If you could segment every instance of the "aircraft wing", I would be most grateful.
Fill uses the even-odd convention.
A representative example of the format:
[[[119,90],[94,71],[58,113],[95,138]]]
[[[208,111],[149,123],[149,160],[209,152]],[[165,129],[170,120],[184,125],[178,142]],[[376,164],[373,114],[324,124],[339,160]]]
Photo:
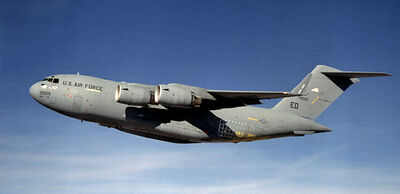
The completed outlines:
[[[274,91],[239,91],[219,90],[207,90],[207,92],[216,97],[220,97],[234,99],[258,99],[256,100],[269,99],[280,98],[296,96],[300,96],[300,94],[293,94],[288,92]]]
[[[260,100],[267,99],[281,98],[297,96],[301,96],[303,94],[297,94],[279,91],[243,91],[221,90],[212,90],[188,85],[173,83],[167,85],[163,84],[156,86],[145,85],[132,83],[123,83],[117,86],[115,100],[120,103],[139,106],[148,105],[152,105],[152,107],[162,107],[170,109],[177,108],[193,108],[212,109],[229,108],[255,104],[261,104]]]
[[[267,99],[281,98],[297,96],[301,96],[301,94],[293,94],[288,92],[274,91],[241,91],[219,90],[207,90],[208,93],[212,95],[216,100],[211,101],[212,106],[211,107],[221,108],[241,106],[255,104],[261,104],[260,100]]]

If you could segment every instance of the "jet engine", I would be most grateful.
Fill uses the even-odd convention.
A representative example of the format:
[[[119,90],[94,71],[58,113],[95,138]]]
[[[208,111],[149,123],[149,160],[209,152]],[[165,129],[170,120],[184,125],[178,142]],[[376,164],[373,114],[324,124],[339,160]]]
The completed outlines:
[[[175,107],[190,107],[198,105],[202,104],[201,103],[201,98],[195,95],[192,91],[171,85],[158,85],[157,89],[156,87],[154,98],[156,103],[163,105]]]
[[[142,87],[125,85],[118,85],[116,91],[115,96],[115,100],[120,103],[131,105],[136,105],[141,106],[150,104],[154,104],[154,93],[150,90]]]

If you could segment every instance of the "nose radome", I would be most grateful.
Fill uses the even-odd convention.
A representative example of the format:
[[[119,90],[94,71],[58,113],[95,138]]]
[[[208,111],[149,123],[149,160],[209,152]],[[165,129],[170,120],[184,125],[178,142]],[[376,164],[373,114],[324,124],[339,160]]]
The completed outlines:
[[[29,90],[30,95],[35,99],[37,98],[39,92],[37,91],[39,91],[38,86],[38,84],[36,83],[32,85]]]

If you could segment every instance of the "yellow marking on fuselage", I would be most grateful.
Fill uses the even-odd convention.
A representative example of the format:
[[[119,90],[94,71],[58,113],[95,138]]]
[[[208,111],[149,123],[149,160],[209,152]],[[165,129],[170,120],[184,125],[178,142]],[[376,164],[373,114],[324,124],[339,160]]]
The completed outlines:
[[[258,122],[260,120],[250,117],[246,118],[249,120],[257,121]]]
[[[241,136],[242,138],[244,134],[242,132],[236,131],[235,133],[237,137],[241,138]]]
[[[320,96],[317,97],[313,100],[311,104],[313,104],[318,100]]]
[[[254,138],[257,136],[254,134],[252,134],[238,131],[234,133],[236,134],[236,136],[240,138]]]
[[[249,134],[251,133],[247,134],[247,137],[250,138],[255,138],[257,136],[254,134]]]
[[[96,92],[100,92],[100,90],[90,89],[85,89],[88,91]]]
[[[258,136],[260,137],[255,136],[255,137],[242,138],[238,139],[232,139],[231,143],[232,142],[234,143],[245,142],[249,142],[257,140],[263,140],[275,138],[272,136]]]

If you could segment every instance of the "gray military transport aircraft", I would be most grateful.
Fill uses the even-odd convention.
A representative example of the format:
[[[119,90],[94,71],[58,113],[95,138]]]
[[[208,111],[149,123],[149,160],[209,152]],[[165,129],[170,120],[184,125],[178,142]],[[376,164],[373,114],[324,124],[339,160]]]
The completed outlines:
[[[311,134],[332,131],[326,127],[313,121],[351,85],[358,82],[357,78],[383,76],[390,76],[390,74],[374,72],[355,72],[343,71],[323,65],[318,65],[290,92],[211,90],[187,85],[172,83],[166,85],[162,84],[157,86],[134,83],[117,82],[94,77],[81,75],[63,74],[47,77],[31,86],[30,93],[35,100],[46,107],[60,113],[78,119],[98,123],[103,126],[110,127],[129,133],[150,138],[177,143],[222,142],[240,142],[292,136],[302,136]],[[246,105],[259,104],[261,99],[284,98],[270,110]]]

